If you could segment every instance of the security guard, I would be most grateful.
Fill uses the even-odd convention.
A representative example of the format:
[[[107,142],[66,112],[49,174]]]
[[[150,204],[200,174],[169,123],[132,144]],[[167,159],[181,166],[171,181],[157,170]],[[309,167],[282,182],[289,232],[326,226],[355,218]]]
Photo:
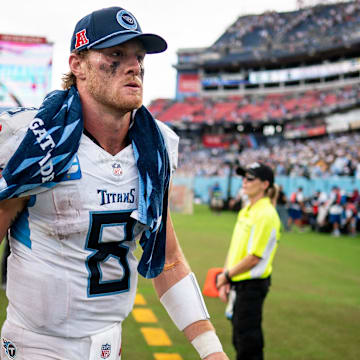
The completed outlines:
[[[277,247],[280,234],[280,219],[274,206],[278,190],[274,182],[274,174],[270,167],[261,163],[254,163],[247,167],[237,167],[237,174],[243,176],[243,182],[242,187],[244,192],[248,197],[249,203],[239,212],[228,253],[224,272],[217,277],[217,284],[220,299],[225,302],[229,300],[233,328],[233,343],[237,353],[237,360],[262,360],[264,343],[261,323],[263,303],[269,289],[272,270],[272,263]]]

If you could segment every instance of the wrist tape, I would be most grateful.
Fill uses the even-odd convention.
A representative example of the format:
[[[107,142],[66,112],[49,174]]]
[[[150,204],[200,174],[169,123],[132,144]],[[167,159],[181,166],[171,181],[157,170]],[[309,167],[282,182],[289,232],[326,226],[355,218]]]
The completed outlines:
[[[205,358],[209,355],[213,353],[219,352],[223,352],[223,349],[219,339],[214,331],[206,331],[195,338],[191,343],[197,351],[198,352],[201,359]]]
[[[165,308],[172,320],[181,332],[183,330],[189,325],[200,320],[208,320],[210,317],[194,274],[190,273],[170,288],[161,296],[160,301]]]

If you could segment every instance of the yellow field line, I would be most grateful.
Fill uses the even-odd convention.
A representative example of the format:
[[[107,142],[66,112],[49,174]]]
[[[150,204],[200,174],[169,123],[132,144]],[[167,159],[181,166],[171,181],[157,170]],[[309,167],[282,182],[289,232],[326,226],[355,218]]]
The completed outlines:
[[[135,300],[134,305],[145,305],[147,304],[145,299],[142,294],[137,293],[135,297]]]
[[[157,323],[158,321],[157,317],[155,315],[151,309],[143,308],[134,308],[132,312],[132,314],[135,320],[136,321],[140,323]]]
[[[160,328],[148,327],[141,327],[140,330],[144,336],[145,340],[149,346],[171,346],[172,342],[167,334],[164,330]],[[136,322],[141,323],[157,323],[158,319],[157,318],[151,309],[140,307],[135,307],[132,312],[132,314]],[[183,360],[179,354],[175,353],[154,353],[154,360]],[[147,303],[143,295],[137,293],[135,299],[134,305],[139,306],[146,305]]]
[[[181,356],[179,354],[173,353],[175,354],[167,353],[154,353],[154,359],[157,360],[183,360]]]
[[[163,329],[159,328],[142,327],[140,330],[149,346],[170,346],[173,344],[172,343],[166,332]]]

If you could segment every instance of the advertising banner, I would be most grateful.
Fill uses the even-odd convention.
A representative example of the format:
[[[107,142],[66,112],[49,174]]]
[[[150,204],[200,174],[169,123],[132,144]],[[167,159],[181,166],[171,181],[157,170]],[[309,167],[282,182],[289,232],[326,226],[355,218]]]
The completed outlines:
[[[198,94],[200,90],[200,84],[199,75],[195,73],[184,73],[179,75],[178,80],[178,93],[183,94]]]
[[[33,107],[38,107],[41,103],[45,95],[50,91],[51,85],[52,63],[53,45],[47,42],[45,38],[40,37],[36,37],[0,34],[0,107],[12,107],[16,106]]]
[[[227,148],[230,146],[230,142],[229,141],[224,135],[220,134],[219,135],[213,134],[206,134],[208,135],[203,135],[202,140],[203,145],[208,148]]]
[[[360,70],[360,58],[355,58],[353,59],[345,60],[337,62],[320,64],[316,65],[274,70],[255,71],[249,72],[249,82],[252,84],[279,83],[292,81],[296,81],[319,78],[325,78],[331,76],[357,72]]]

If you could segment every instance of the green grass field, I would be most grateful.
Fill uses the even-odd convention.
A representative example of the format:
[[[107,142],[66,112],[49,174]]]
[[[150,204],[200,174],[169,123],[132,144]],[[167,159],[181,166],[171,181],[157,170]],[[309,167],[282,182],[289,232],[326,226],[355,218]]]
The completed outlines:
[[[265,356],[267,360],[360,360],[360,236],[354,238],[346,236],[335,238],[327,234],[318,234],[310,233],[286,233],[282,236],[274,263],[274,268],[271,290],[265,302],[264,314]],[[222,266],[225,258],[236,214],[227,212],[217,215],[210,213],[206,206],[196,206],[194,216],[173,214],[173,220],[179,240],[186,256],[202,287],[209,268]],[[151,347],[147,345],[140,331],[141,325],[130,315],[123,326],[123,359],[153,360],[155,352],[178,353],[186,360],[198,359],[197,354],[171,322],[157,298],[150,280],[139,279],[139,291],[147,301],[147,307],[151,308],[159,320],[157,327],[162,327],[168,334],[174,345],[170,347]],[[205,298],[213,322],[225,349],[231,359],[235,358],[231,342],[231,329],[229,321],[224,317],[224,304],[213,298]],[[0,290],[0,325],[5,318],[6,300],[4,292]]]

